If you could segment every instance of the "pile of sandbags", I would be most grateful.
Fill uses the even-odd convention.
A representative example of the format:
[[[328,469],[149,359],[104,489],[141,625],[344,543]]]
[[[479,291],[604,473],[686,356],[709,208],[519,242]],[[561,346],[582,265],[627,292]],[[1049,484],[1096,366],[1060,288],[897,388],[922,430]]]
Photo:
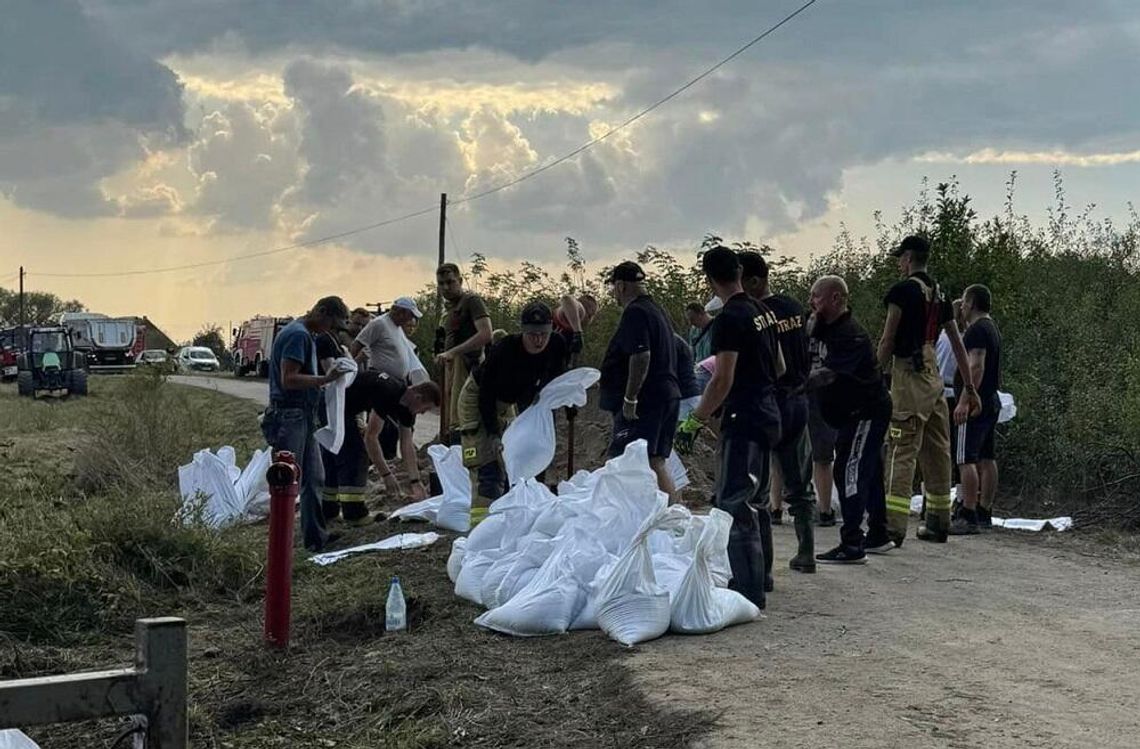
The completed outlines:
[[[268,516],[269,494],[266,474],[271,462],[270,450],[257,450],[244,469],[238,469],[234,448],[227,445],[214,452],[206,448],[195,453],[190,463],[179,467],[178,472],[180,494],[183,503],[175,519],[187,523],[200,520],[211,528],[220,528],[237,523],[258,521]]]
[[[644,441],[637,441],[594,473],[580,472],[559,486],[557,495],[534,478],[554,460],[553,408],[585,404],[585,390],[597,380],[597,370],[578,369],[556,378],[504,434],[504,459],[513,487],[490,506],[488,517],[466,537],[455,540],[447,565],[457,595],[489,609],[475,621],[479,626],[517,636],[545,635],[598,627],[620,643],[631,645],[657,637],[665,632],[706,633],[761,617],[758,609],[740,594],[726,589],[730,576],[726,547],[732,517],[714,508],[708,516],[694,515],[682,506],[667,506],[667,497],[657,490],[655,473],[650,469]]]

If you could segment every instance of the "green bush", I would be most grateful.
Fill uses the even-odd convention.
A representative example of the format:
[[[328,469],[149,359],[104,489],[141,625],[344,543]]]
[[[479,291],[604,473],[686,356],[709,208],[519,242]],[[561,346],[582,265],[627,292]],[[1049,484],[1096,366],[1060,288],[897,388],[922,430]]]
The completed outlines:
[[[981,221],[954,181],[937,185],[932,197],[924,182],[916,203],[903,209],[898,222],[888,226],[877,213],[874,240],[856,239],[844,228],[829,251],[803,265],[777,256],[771,248],[744,242],[732,246],[759,250],[770,261],[774,288],[806,302],[812,279],[831,272],[848,280],[854,313],[876,338],[885,315],[882,298],[898,277],[896,262],[888,253],[905,234],[925,234],[932,243],[932,272],[948,294],[957,296],[971,283],[987,284],[995,296],[994,316],[1003,336],[1003,387],[1017,398],[1019,417],[998,431],[1003,494],[1008,499],[1084,512],[1113,496],[1124,506],[1112,519],[1140,526],[1140,513],[1130,491],[1140,473],[1140,328],[1133,320],[1140,301],[1140,220],[1134,214],[1126,227],[1092,219],[1089,210],[1072,216],[1059,174],[1056,178],[1056,201],[1041,227],[1013,211],[1015,173],[1009,181],[1005,214]],[[529,262],[512,272],[488,273],[484,258],[476,256],[467,273],[468,283],[486,299],[496,325],[512,331],[519,307],[534,297],[554,302],[564,292],[592,291],[604,305],[587,335],[584,362],[597,366],[621,313],[602,290],[603,273],[587,280],[577,244],[569,240],[569,269],[557,279]],[[668,252],[649,247],[632,255],[647,270],[649,291],[670,314],[678,331],[685,332],[684,304],[711,296],[698,267],[702,250],[723,240],[710,234],[698,248]],[[438,316],[427,314],[416,336],[421,352],[430,352]],[[426,289],[420,300],[426,309],[435,311],[434,290]]]

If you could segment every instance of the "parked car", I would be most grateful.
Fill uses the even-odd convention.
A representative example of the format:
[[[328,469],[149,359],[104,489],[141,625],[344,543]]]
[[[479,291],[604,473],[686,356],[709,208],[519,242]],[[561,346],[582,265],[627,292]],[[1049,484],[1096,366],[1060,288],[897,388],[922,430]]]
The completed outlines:
[[[214,353],[209,348],[203,347],[191,346],[182,348],[176,356],[176,364],[179,371],[186,372],[216,372],[220,370],[220,364]]]
[[[140,352],[137,358],[136,363],[143,365],[160,365],[165,364],[171,360],[166,351],[159,349],[151,349]]]

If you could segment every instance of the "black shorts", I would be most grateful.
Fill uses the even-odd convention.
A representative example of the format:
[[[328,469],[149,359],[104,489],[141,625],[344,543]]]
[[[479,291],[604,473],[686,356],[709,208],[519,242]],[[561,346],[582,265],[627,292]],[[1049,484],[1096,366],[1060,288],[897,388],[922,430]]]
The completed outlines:
[[[998,413],[989,414],[984,413],[956,427],[955,453],[955,461],[957,465],[963,465],[974,464],[981,460],[993,460],[995,456],[995,447],[994,443]]]
[[[813,463],[830,463],[834,461],[837,430],[831,427],[823,418],[819,408],[817,399],[809,396],[808,421],[807,425],[811,446]]]
[[[633,421],[627,421],[620,411],[613,414],[613,435],[609,450],[609,457],[616,457],[622,454],[627,446],[640,438],[646,441],[649,458],[666,458],[671,453],[679,415],[679,399],[673,399],[658,405],[639,404],[638,418]]]

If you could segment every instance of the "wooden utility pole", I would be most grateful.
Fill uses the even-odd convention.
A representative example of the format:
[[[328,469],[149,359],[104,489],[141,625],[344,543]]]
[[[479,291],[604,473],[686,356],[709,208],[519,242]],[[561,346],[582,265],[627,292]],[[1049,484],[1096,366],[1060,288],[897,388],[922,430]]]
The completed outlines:
[[[23,330],[26,321],[25,316],[25,295],[24,286],[25,270],[22,265],[19,270],[19,304],[20,326]]]
[[[450,376],[449,366],[445,363],[439,367],[439,384],[442,396],[440,411],[440,427],[437,439],[442,444],[448,444],[449,430],[449,424],[452,417],[450,410]],[[438,261],[437,268],[445,262],[446,219],[447,199],[447,193],[441,193],[440,204],[438,244]],[[444,324],[443,298],[437,294],[436,302],[437,306],[437,318],[439,322],[436,339],[435,351],[437,355],[442,352]]]
[[[440,202],[439,230],[438,245],[438,262],[437,267],[445,262],[445,247],[446,225],[447,193],[441,193]]]

